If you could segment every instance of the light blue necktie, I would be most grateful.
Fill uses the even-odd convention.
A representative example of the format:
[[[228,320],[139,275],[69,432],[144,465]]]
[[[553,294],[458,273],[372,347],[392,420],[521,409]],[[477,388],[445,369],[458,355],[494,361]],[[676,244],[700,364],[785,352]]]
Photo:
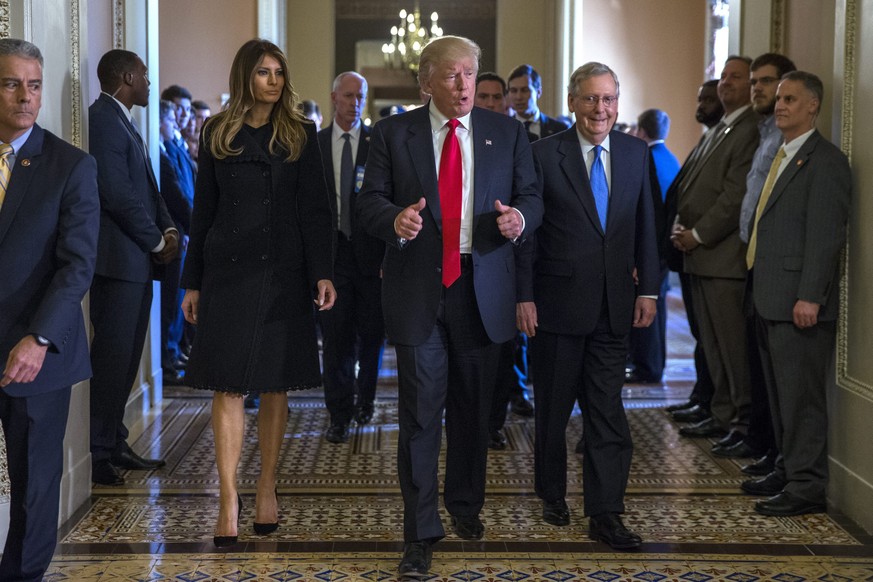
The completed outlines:
[[[594,153],[595,157],[590,172],[590,183],[596,206],[598,215],[604,233],[606,229],[609,192],[604,168],[600,156],[602,150],[602,146],[598,145],[594,147]]]

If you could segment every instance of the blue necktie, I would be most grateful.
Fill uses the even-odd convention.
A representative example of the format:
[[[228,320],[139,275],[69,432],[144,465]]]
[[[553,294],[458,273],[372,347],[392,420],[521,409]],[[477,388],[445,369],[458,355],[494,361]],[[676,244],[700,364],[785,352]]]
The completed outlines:
[[[590,172],[590,183],[596,206],[598,215],[604,233],[606,229],[609,192],[605,172],[600,156],[602,150],[602,146],[598,145],[594,147],[594,153],[595,157]]]

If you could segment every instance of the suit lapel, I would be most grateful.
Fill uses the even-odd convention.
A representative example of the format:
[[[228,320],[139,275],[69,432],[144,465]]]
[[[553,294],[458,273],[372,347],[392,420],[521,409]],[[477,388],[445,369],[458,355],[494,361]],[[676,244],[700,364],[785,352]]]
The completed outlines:
[[[762,212],[762,216],[772,207],[785,190],[788,185],[797,173],[810,162],[810,157],[821,137],[817,130],[816,130],[801,147],[797,153],[788,163],[785,169],[775,183],[772,191],[765,207]]]
[[[744,121],[748,117],[754,114],[754,110],[750,107],[745,111],[730,125],[724,127],[718,135],[714,137],[714,141],[705,153],[694,165],[688,178],[689,182],[695,179],[705,164],[719,147],[726,141],[733,130],[736,126]]]
[[[472,147],[474,163],[474,176],[473,185],[474,207],[473,223],[474,229],[479,216],[489,212],[488,204],[491,199],[489,195],[491,193],[488,168],[496,167],[498,149],[507,145],[499,144],[494,136],[489,134],[489,126],[483,122],[478,122],[481,118],[480,111],[474,108],[471,115],[472,135],[473,140]],[[502,204],[509,205],[511,200],[501,200]],[[511,196],[510,192],[505,196]]]
[[[115,112],[118,115],[130,138],[136,147],[137,153],[142,162],[146,167],[148,176],[154,190],[158,193],[159,189],[150,161],[147,156],[143,139],[134,128],[131,122],[120,108],[121,106],[106,94],[102,93],[99,98],[104,100]]]
[[[562,158],[559,164],[582,205],[589,219],[598,231],[603,235],[603,230],[598,215],[585,163],[576,133],[575,127],[560,134],[560,142],[558,146],[558,151]]]
[[[325,176],[328,188],[329,196],[336,197],[336,187],[334,173],[332,147],[331,138],[332,140],[333,122],[324,130],[318,133],[318,138],[322,155],[322,159],[325,170]]]
[[[441,231],[441,213],[437,177],[433,152],[434,147],[429,115],[429,107],[426,105],[404,114],[414,116],[413,122],[408,125],[407,130],[409,135],[407,143],[407,148],[420,183],[426,203],[438,226]]]
[[[20,208],[28,191],[29,185],[33,177],[39,170],[44,136],[44,132],[38,125],[34,125],[32,133],[15,157],[15,164],[12,171],[3,205],[0,209],[0,244],[2,244],[16,214]],[[35,192],[31,195],[39,195],[39,192]]]

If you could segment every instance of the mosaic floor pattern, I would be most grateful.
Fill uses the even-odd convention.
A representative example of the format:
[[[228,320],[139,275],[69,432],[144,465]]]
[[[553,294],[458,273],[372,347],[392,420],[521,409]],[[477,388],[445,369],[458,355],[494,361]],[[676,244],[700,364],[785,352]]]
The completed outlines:
[[[61,530],[60,541],[46,581],[231,581],[254,580],[281,581],[394,581],[399,558],[402,504],[396,478],[395,455],[397,430],[396,381],[392,349],[386,350],[374,423],[356,428],[349,444],[335,446],[322,439],[328,418],[318,391],[294,393],[279,470],[280,529],[269,537],[255,536],[251,530],[254,513],[254,477],[259,469],[255,447],[256,413],[248,414],[246,443],[239,472],[243,506],[239,544],[226,552],[213,547],[211,537],[217,514],[217,481],[210,423],[210,393],[168,387],[162,409],[133,446],[139,453],[167,458],[167,468],[153,471],[127,471],[125,487],[94,487],[92,498]],[[839,513],[768,519],[752,511],[753,498],[740,494],[742,460],[719,459],[710,454],[712,440],[680,438],[678,428],[661,406],[686,398],[694,378],[685,320],[673,316],[669,327],[670,359],[664,384],[626,387],[624,396],[635,445],[624,521],[645,539],[641,552],[612,553],[607,546],[587,540],[587,521],[582,517],[581,458],[571,453],[569,476],[571,525],[559,529],[542,522],[540,502],[533,493],[533,420],[509,415],[506,429],[508,448],[489,455],[486,505],[481,516],[487,528],[483,541],[462,541],[453,534],[444,515],[447,537],[436,546],[430,581],[610,581],[732,582],[873,581],[873,538]],[[580,417],[574,414],[566,435],[570,452],[582,433]],[[676,297],[670,297],[671,310],[677,309]]]

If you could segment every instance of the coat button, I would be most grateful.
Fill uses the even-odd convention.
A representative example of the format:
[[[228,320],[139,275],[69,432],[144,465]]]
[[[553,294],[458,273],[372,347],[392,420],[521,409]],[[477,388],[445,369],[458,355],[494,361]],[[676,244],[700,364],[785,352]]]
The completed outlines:
[[[262,261],[266,261],[268,259],[268,255],[267,254],[263,254],[261,257],[261,258]]]
[[[232,256],[231,259],[232,262],[236,262],[238,261],[238,257],[236,256]]]
[[[268,233],[270,231],[270,227],[268,226],[264,226],[262,230],[264,233]]]
[[[237,176],[236,172],[232,172],[231,175],[231,177],[235,177]]]
[[[268,198],[263,199],[263,205],[269,205],[270,203],[270,199]]]
[[[240,199],[236,199],[233,201],[233,205],[236,206],[238,206],[240,201],[238,200]]]
[[[268,171],[264,171],[263,174],[264,177],[266,177],[270,174],[269,173]]]
[[[239,233],[239,229],[238,227],[234,227],[232,230],[232,231],[234,234],[238,234]]]

